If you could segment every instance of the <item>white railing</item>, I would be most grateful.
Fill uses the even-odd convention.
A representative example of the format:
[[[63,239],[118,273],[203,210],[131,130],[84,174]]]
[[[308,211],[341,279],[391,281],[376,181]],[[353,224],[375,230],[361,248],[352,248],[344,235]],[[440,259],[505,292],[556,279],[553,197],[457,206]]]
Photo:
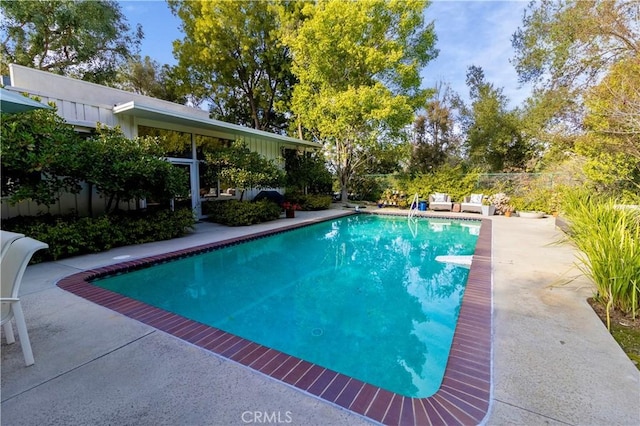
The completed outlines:
[[[418,207],[419,201],[419,197],[418,193],[416,193],[413,198],[412,203],[411,201],[410,208],[408,214],[408,218],[411,218],[415,216],[416,211],[418,211],[419,205]]]

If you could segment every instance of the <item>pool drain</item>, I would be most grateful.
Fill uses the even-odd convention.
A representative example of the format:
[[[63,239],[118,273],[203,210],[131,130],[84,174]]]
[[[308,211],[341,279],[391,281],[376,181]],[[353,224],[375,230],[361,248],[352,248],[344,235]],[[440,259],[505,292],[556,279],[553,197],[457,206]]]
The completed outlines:
[[[319,328],[315,328],[312,330],[312,334],[314,337],[318,337],[322,335],[323,335],[323,329]]]

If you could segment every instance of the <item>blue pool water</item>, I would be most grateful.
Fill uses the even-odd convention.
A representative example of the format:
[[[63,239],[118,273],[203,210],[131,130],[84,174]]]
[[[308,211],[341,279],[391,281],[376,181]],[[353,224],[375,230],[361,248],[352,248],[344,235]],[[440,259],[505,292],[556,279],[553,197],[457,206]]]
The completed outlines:
[[[468,274],[466,269],[434,261],[437,255],[470,255],[474,252],[479,226],[472,222],[420,219],[409,222],[406,217],[383,217],[372,215],[357,215],[310,226],[136,271],[97,280],[93,284],[206,324],[396,393],[411,397],[427,397],[438,391],[444,373]]]

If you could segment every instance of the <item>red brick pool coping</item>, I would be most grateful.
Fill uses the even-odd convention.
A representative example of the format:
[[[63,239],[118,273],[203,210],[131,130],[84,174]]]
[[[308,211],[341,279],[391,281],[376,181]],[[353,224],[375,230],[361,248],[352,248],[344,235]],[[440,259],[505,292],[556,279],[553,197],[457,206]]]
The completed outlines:
[[[491,266],[492,220],[483,219],[453,339],[448,362],[441,387],[434,395],[424,398],[413,398],[399,395],[220,330],[93,285],[89,281],[108,275],[126,272],[217,249],[308,225],[304,223],[159,255],[143,258],[85,271],[64,278],[57,283],[59,287],[79,296],[253,369],[377,422],[390,425],[471,425],[480,423],[486,415],[489,407],[491,390],[491,363],[492,295]]]

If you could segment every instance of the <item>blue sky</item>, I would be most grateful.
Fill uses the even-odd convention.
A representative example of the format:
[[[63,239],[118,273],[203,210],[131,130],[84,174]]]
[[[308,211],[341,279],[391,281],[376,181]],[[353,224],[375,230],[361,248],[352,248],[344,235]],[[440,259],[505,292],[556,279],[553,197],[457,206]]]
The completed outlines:
[[[520,88],[514,67],[508,62],[513,56],[510,37],[521,24],[523,13],[528,1],[481,1],[435,0],[425,12],[427,21],[434,20],[438,38],[437,47],[440,51],[438,58],[427,65],[422,74],[424,87],[429,87],[440,81],[449,83],[454,90],[467,100],[468,92],[465,82],[467,68],[472,64],[483,68],[487,80],[498,87],[502,87],[512,107],[519,106],[531,91],[528,87]],[[183,37],[180,31],[180,20],[172,15],[165,1],[151,0],[124,0],[120,2],[125,15],[132,26],[139,23],[143,26],[145,37],[141,49],[142,56],[148,56],[162,64],[176,64],[172,52],[172,41]]]

